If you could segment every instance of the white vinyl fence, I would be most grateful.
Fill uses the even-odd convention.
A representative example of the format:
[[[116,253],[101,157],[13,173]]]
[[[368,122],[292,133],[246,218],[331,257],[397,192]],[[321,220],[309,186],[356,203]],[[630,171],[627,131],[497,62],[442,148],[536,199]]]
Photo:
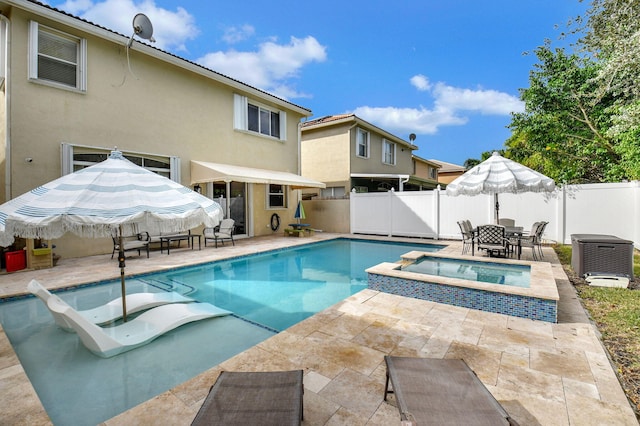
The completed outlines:
[[[633,241],[636,247],[640,247],[640,181],[626,183],[573,185],[563,185],[551,193],[499,194],[500,218],[514,218],[517,225],[529,230],[535,221],[549,221],[544,236],[545,242],[556,242],[571,244],[571,234],[607,234]],[[489,195],[449,197],[444,190],[437,189],[432,191],[421,191],[374,193],[352,193],[350,199],[350,228],[352,233],[444,239],[460,239],[460,231],[456,221],[468,218],[474,226],[494,222],[494,197]]]

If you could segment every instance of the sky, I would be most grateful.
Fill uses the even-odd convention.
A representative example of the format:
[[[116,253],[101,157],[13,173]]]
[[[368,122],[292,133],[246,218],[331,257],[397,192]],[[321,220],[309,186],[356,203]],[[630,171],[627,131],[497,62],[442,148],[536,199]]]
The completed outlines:
[[[503,148],[510,134],[511,112],[522,112],[524,107],[519,97],[520,90],[529,86],[529,74],[537,60],[532,52],[548,38],[556,46],[569,46],[570,41],[558,39],[568,20],[583,13],[588,5],[577,0],[492,0],[488,1],[466,0],[326,0],[322,2],[231,0],[103,0],[68,0],[64,2],[49,1],[49,5],[126,35],[132,34],[132,19],[138,13],[146,13],[153,25],[155,42],[149,44],[275,95],[312,111],[311,119],[337,114],[351,113],[407,141],[411,133],[416,134],[414,155],[461,165],[469,158],[479,159],[483,152]]]

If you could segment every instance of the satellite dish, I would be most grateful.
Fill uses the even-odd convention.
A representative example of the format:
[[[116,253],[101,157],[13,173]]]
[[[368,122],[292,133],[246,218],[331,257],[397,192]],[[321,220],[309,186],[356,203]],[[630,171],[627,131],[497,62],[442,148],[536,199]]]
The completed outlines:
[[[413,133],[412,132],[409,136],[409,140],[412,142],[416,139],[416,135]]]
[[[131,37],[129,41],[128,46],[130,47],[133,41],[134,36],[138,35],[137,36],[142,39],[148,40],[151,42],[155,42],[155,39],[153,37],[153,26],[151,22],[147,16],[141,13],[137,13],[133,19],[132,25],[134,32]]]

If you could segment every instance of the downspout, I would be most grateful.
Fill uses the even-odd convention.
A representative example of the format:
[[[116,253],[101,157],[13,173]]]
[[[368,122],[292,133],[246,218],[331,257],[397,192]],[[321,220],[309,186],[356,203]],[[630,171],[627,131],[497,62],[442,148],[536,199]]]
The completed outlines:
[[[5,202],[11,199],[12,178],[11,155],[11,132],[10,121],[11,112],[10,91],[9,87],[10,79],[10,58],[11,54],[10,45],[10,20],[5,16],[0,13],[0,20],[5,26],[5,45],[0,48],[4,48],[4,80],[5,102],[5,142]]]

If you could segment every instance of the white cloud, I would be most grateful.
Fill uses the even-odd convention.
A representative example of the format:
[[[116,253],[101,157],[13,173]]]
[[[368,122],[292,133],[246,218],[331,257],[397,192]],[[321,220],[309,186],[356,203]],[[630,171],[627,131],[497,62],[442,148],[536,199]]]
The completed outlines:
[[[431,85],[427,77],[423,75],[419,74],[414,76],[410,79],[411,84],[416,87],[419,91],[425,91],[431,89]]]
[[[224,41],[230,44],[234,44],[247,39],[254,35],[255,31],[254,27],[250,25],[246,24],[239,27],[234,27],[236,26],[226,28],[222,37]]]
[[[482,114],[491,115],[508,115],[512,112],[520,112],[524,111],[524,104],[516,97],[503,92],[499,92],[494,90],[475,90],[452,87],[440,82],[435,85],[433,92],[436,105],[440,106],[447,109],[458,111],[476,111]]]
[[[174,12],[157,6],[153,0],[146,0],[139,2],[131,0],[107,0],[95,3],[89,0],[68,0],[64,3],[60,3],[55,7],[81,17],[89,21],[129,36],[133,34],[132,19],[138,13],[145,13],[152,23],[154,31],[153,36],[156,41],[153,45],[163,50],[186,51],[186,42],[196,38],[199,32],[195,24],[195,19],[184,8],[178,7]]]
[[[406,133],[435,134],[441,126],[462,125],[468,122],[468,118],[456,116],[451,110],[441,109],[435,109],[431,110],[422,106],[417,108],[375,107],[364,106],[356,108],[353,112],[358,116],[377,125],[382,128],[389,131]]]
[[[363,106],[356,108],[353,112],[360,117],[390,131],[403,134],[409,133],[436,134],[440,127],[464,125],[471,120],[470,115],[475,112],[484,115],[501,115],[508,116],[511,112],[524,112],[524,104],[518,98],[507,93],[491,90],[461,88],[450,86],[442,82],[431,84],[426,76],[418,74],[412,77],[409,82],[421,92],[428,92],[433,101],[433,108],[421,106],[417,108],[379,107]]]
[[[289,44],[279,44],[275,41],[271,41],[260,44],[257,51],[241,52],[233,50],[225,52],[221,51],[210,53],[196,60],[196,62],[221,73],[285,98],[306,96],[297,92],[289,85],[289,80],[298,76],[301,68],[312,62],[323,62],[326,58],[326,47],[321,45],[314,37],[309,36],[303,39],[291,37]]]

